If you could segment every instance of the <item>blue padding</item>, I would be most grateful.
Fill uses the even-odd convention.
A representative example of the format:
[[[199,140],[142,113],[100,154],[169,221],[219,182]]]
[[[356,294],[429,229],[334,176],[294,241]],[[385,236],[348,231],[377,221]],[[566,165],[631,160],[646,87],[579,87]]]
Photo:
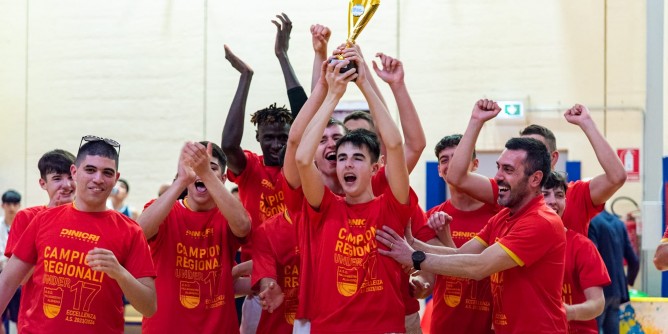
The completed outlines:
[[[446,195],[446,188],[445,183],[442,178],[438,174],[438,162],[428,161],[426,164],[426,210],[428,210],[435,206],[440,204],[445,201]]]
[[[663,210],[664,214],[662,218],[662,232],[665,232],[667,220],[668,220],[668,207],[666,204],[666,196],[668,185],[668,157],[663,157],[663,179],[662,196]],[[668,271],[664,271],[662,274],[662,297],[668,297]]]
[[[580,180],[581,178],[581,161],[566,161],[566,170],[568,182]]]

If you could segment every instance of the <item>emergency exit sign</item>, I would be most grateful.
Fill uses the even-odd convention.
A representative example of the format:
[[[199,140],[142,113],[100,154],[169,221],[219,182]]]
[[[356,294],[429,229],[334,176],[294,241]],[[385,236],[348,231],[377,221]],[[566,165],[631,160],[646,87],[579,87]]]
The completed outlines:
[[[501,109],[501,111],[497,117],[503,119],[524,119],[525,115],[525,112],[523,104],[521,101],[501,101],[497,103]]]

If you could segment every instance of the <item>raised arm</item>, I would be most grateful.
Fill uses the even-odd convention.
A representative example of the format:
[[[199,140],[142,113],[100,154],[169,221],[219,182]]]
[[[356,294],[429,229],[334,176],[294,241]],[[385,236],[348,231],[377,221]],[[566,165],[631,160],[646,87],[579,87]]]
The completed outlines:
[[[456,188],[474,198],[483,202],[493,204],[495,200],[495,195],[491,186],[488,178],[479,174],[470,171],[469,167],[477,139],[482,128],[485,122],[495,117],[501,110],[494,101],[486,99],[482,99],[477,101],[474,106],[468,126],[454,153],[449,165],[446,179],[449,185]]]
[[[340,69],[348,63],[348,60],[334,64],[334,63],[328,65],[325,77],[328,84],[328,92],[326,98],[313,118],[309,123],[304,132],[300,145],[297,147],[295,156],[304,195],[309,204],[314,208],[319,208],[325,191],[324,184],[316,167],[313,162],[318,143],[326,127],[328,121],[338,102],[344,93],[348,82],[359,76],[355,70],[350,70],[340,74]]]
[[[246,237],[250,231],[251,227],[250,219],[247,212],[239,200],[226,189],[221,178],[223,177],[221,167],[211,161],[212,153],[212,143],[208,143],[207,148],[199,143],[190,142],[185,144],[184,151],[184,163],[190,166],[202,180],[215,203],[221,213],[227,221],[231,231],[234,235],[240,238]],[[221,172],[221,177],[216,174]]]
[[[589,188],[593,205],[599,205],[605,203],[618,189],[622,187],[626,180],[626,172],[618,156],[597,128],[596,124],[592,119],[589,111],[584,105],[576,104],[565,112],[564,116],[569,123],[574,124],[580,127],[587,137],[593,148],[599,163],[605,172],[595,177],[590,181]]]
[[[396,59],[381,53],[375,55],[380,58],[382,69],[379,68],[375,61],[373,61],[373,68],[377,75],[390,86],[398,107],[401,128],[405,139],[404,152],[407,166],[409,173],[414,169],[426,145],[426,137],[415,107],[409,94],[404,79],[404,70],[402,62]]]
[[[294,119],[297,116],[307,98],[306,94],[301,86],[289,60],[288,53],[290,35],[292,28],[292,23],[288,16],[284,13],[275,16],[279,19],[270,21],[276,26],[275,53],[281,67],[286,86],[291,112]]]
[[[285,178],[290,187],[297,188],[302,185],[300,179],[295,159],[296,150],[300,142],[302,142],[302,137],[307,126],[322,104],[327,94],[327,84],[324,74],[327,68],[327,64],[324,60],[320,65],[320,69],[322,74],[310,96],[293,122],[290,129],[284,160],[283,171]]]
[[[409,200],[409,193],[410,189],[409,180],[409,176],[404,155],[403,145],[403,141],[399,130],[379,96],[373,88],[369,80],[370,74],[367,70],[368,67],[364,64],[364,60],[358,55],[351,55],[346,58],[357,62],[359,73],[356,83],[364,96],[369,106],[371,115],[375,123],[380,138],[387,151],[385,170],[388,183],[391,190],[395,198],[401,203],[407,204]]]
[[[331,31],[328,27],[318,24],[310,26],[310,30],[312,37],[312,43],[314,51],[314,57],[311,86],[311,91],[314,91],[321,78],[321,71],[322,63],[327,60],[327,52],[328,42],[331,35]]]
[[[247,161],[241,145],[244,128],[244,117],[247,99],[253,74],[253,70],[241,60],[225,45],[225,57],[236,70],[240,72],[240,77],[236,92],[231,105],[227,116],[222,134],[222,140],[221,147],[226,155],[228,168],[237,176],[245,169]]]
[[[173,206],[174,202],[179,198],[179,196],[187,186],[195,181],[196,175],[193,169],[183,163],[185,145],[179,157],[177,177],[164,193],[160,196],[149,206],[142,212],[137,221],[144,233],[146,239],[151,239],[158,233],[160,225],[163,223]]]

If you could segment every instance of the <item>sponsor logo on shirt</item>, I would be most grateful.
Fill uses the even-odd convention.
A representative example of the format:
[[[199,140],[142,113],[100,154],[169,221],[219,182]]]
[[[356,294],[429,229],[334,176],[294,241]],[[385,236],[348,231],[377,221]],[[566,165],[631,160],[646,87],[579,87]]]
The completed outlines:
[[[96,244],[99,242],[100,236],[91,233],[85,232],[64,228],[60,231],[60,237],[63,237],[91,243]]]

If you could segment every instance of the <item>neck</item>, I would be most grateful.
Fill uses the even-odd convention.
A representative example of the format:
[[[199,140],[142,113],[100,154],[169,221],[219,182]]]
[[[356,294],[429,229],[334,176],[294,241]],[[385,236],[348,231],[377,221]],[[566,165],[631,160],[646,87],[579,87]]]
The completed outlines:
[[[527,204],[538,196],[541,195],[540,191],[531,192],[531,190],[527,195],[522,198],[522,200],[512,207],[509,207],[510,211],[511,216],[512,215],[524,208]]]
[[[103,203],[88,203],[82,200],[78,197],[76,197],[73,203],[74,207],[79,211],[86,212],[102,212],[107,210],[106,203],[102,202]]]
[[[341,186],[336,177],[336,174],[333,178],[325,175],[321,173],[321,177],[323,182],[326,187],[330,189],[333,193],[339,195],[343,195],[345,194]]]
[[[208,211],[212,209],[216,206],[214,201],[213,200],[203,203],[198,203],[191,198],[187,196],[186,196],[183,201],[184,205],[187,208],[192,211],[197,212],[203,212]]]
[[[117,210],[121,208],[123,204],[123,201],[115,197],[112,197],[111,199],[112,205],[115,210]]]
[[[370,188],[364,191],[364,192],[360,194],[355,196],[348,194],[346,194],[345,199],[346,203],[349,204],[360,204],[369,202],[373,200],[375,196],[374,197],[373,192]]]
[[[4,221],[7,226],[11,226],[16,215],[14,214],[10,214],[12,215],[7,215],[4,217]]]

